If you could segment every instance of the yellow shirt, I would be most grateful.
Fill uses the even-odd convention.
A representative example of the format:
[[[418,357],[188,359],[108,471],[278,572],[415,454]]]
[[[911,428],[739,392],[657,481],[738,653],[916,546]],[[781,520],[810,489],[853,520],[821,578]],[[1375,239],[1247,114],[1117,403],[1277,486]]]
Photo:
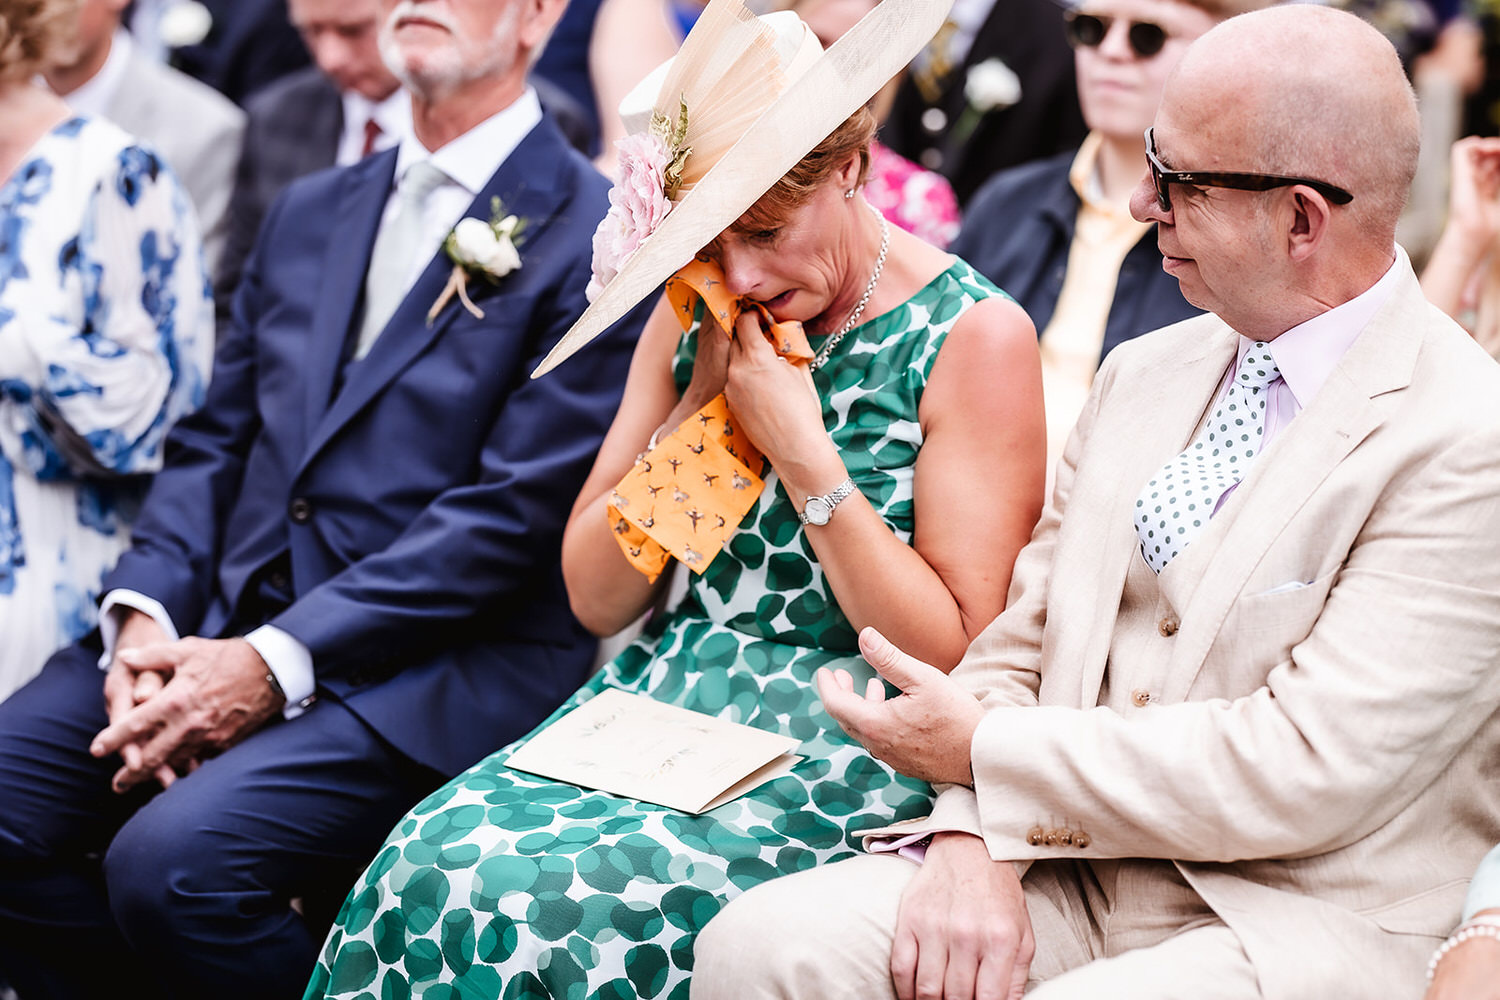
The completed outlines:
[[[1151,224],[1138,222],[1129,215],[1128,206],[1104,200],[1094,167],[1102,138],[1091,132],[1080,146],[1068,177],[1081,202],[1063,284],[1052,318],[1040,335],[1040,345],[1048,442],[1049,492],[1051,485],[1051,468],[1059,456],[1085,402],[1098,364],[1119,271],[1127,253],[1147,232]]]

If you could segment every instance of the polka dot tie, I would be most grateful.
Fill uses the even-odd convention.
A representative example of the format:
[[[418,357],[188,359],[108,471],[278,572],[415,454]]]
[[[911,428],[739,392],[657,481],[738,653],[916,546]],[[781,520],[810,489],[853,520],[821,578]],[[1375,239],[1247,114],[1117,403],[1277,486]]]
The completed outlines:
[[[1280,374],[1266,342],[1255,342],[1240,362],[1230,391],[1186,450],[1169,461],[1144,488],[1137,501],[1135,521],[1143,556],[1150,567],[1158,574],[1191,543],[1207,524],[1223,494],[1242,480],[1259,451],[1264,432],[1269,386]]]

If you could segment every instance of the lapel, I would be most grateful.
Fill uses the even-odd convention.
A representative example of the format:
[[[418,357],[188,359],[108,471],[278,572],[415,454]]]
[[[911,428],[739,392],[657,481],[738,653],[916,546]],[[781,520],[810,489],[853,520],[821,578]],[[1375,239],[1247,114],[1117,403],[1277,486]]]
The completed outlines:
[[[349,367],[343,388],[316,420],[300,467],[305,468],[330,439],[431,344],[462,317],[471,322],[497,323],[498,316],[487,310],[483,322],[470,318],[455,297],[430,325],[425,316],[449,278],[452,264],[440,248],[397,308],[365,358]],[[569,153],[555,127],[545,116],[500,166],[462,215],[490,220],[492,198],[500,198],[507,212],[523,217],[527,223],[520,247],[523,267],[493,286],[483,282],[472,283],[472,298],[481,309],[509,284],[526,280],[527,250],[535,245],[556,214],[564,196],[559,183],[570,174],[558,168]],[[348,243],[338,237],[330,241],[330,256],[337,257],[340,247],[361,246],[365,249],[356,262],[329,260],[329,273],[338,272],[340,293],[324,296],[340,303],[338,321],[346,337],[357,307],[377,227],[394,168],[394,150],[365,160],[386,164],[378,173],[385,181],[376,207],[369,204],[369,185],[361,185],[354,194],[355,205],[343,216],[354,237],[363,236],[363,242]],[[326,405],[344,338],[328,338],[334,344],[331,362],[325,358],[309,391],[320,391]]]
[[[1346,456],[1383,422],[1382,409],[1373,402],[1374,398],[1410,385],[1429,308],[1405,259],[1396,265],[1407,269],[1401,283],[1344,356],[1314,398],[1272,442],[1205,533],[1176,562],[1192,554],[1192,560],[1183,565],[1171,588],[1187,597],[1181,613],[1182,625],[1162,695],[1169,703],[1185,699],[1235,601],[1239,599],[1252,572],[1295,515]]]
[[[342,185],[329,231],[323,266],[320,270],[311,333],[307,339],[308,363],[305,419],[300,426],[308,430],[315,428],[328,409],[347,337],[362,305],[364,279],[373,249],[374,240],[393,182],[397,154],[394,148],[367,158],[345,169],[341,176]]]
[[[1169,459],[1187,447],[1236,353],[1237,334],[1214,316],[1198,318],[1196,334],[1188,348],[1155,364],[1151,378],[1141,378],[1128,389],[1128,412],[1109,422],[1107,433],[1095,434],[1089,445],[1090,452],[1111,457],[1102,476],[1074,487],[1106,494],[1098,508],[1105,526],[1102,548],[1089,539],[1086,548],[1094,586],[1087,643],[1081,654],[1080,707],[1096,706],[1113,634],[1115,615],[1132,561],[1141,558],[1132,514],[1141,489]]]

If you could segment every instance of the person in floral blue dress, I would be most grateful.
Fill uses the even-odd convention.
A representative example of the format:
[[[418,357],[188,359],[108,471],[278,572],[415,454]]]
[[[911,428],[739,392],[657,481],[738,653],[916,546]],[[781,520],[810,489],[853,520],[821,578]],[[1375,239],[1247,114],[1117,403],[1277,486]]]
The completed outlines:
[[[161,466],[164,438],[173,421],[202,402],[213,348],[212,310],[197,228],[183,189],[157,155],[108,122],[72,116],[64,104],[31,82],[35,65],[20,65],[15,44],[4,49],[13,64],[0,66],[0,124],[9,145],[0,160],[0,515],[0,700],[29,679],[52,652],[93,628],[100,579],[128,544],[130,524],[150,474]],[[24,23],[9,25],[11,31],[38,30]]]

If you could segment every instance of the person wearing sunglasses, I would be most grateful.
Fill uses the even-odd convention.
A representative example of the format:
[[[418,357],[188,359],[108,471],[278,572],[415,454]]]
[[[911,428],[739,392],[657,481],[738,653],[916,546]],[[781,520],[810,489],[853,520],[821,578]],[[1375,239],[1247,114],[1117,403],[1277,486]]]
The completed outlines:
[[[951,248],[1015,298],[1028,311],[1040,334],[1048,431],[1049,465],[1055,462],[1080,411],[1102,358],[1120,342],[1198,313],[1182,296],[1176,280],[1161,271],[1151,225],[1130,217],[1128,198],[1146,169],[1140,134],[1151,122],[1166,79],[1190,42],[1220,21],[1262,3],[1253,0],[1086,0],[1065,18],[1066,35],[1074,49],[1079,101],[1090,132],[1078,150],[1003,171],[985,183],[966,212],[962,230]]]

